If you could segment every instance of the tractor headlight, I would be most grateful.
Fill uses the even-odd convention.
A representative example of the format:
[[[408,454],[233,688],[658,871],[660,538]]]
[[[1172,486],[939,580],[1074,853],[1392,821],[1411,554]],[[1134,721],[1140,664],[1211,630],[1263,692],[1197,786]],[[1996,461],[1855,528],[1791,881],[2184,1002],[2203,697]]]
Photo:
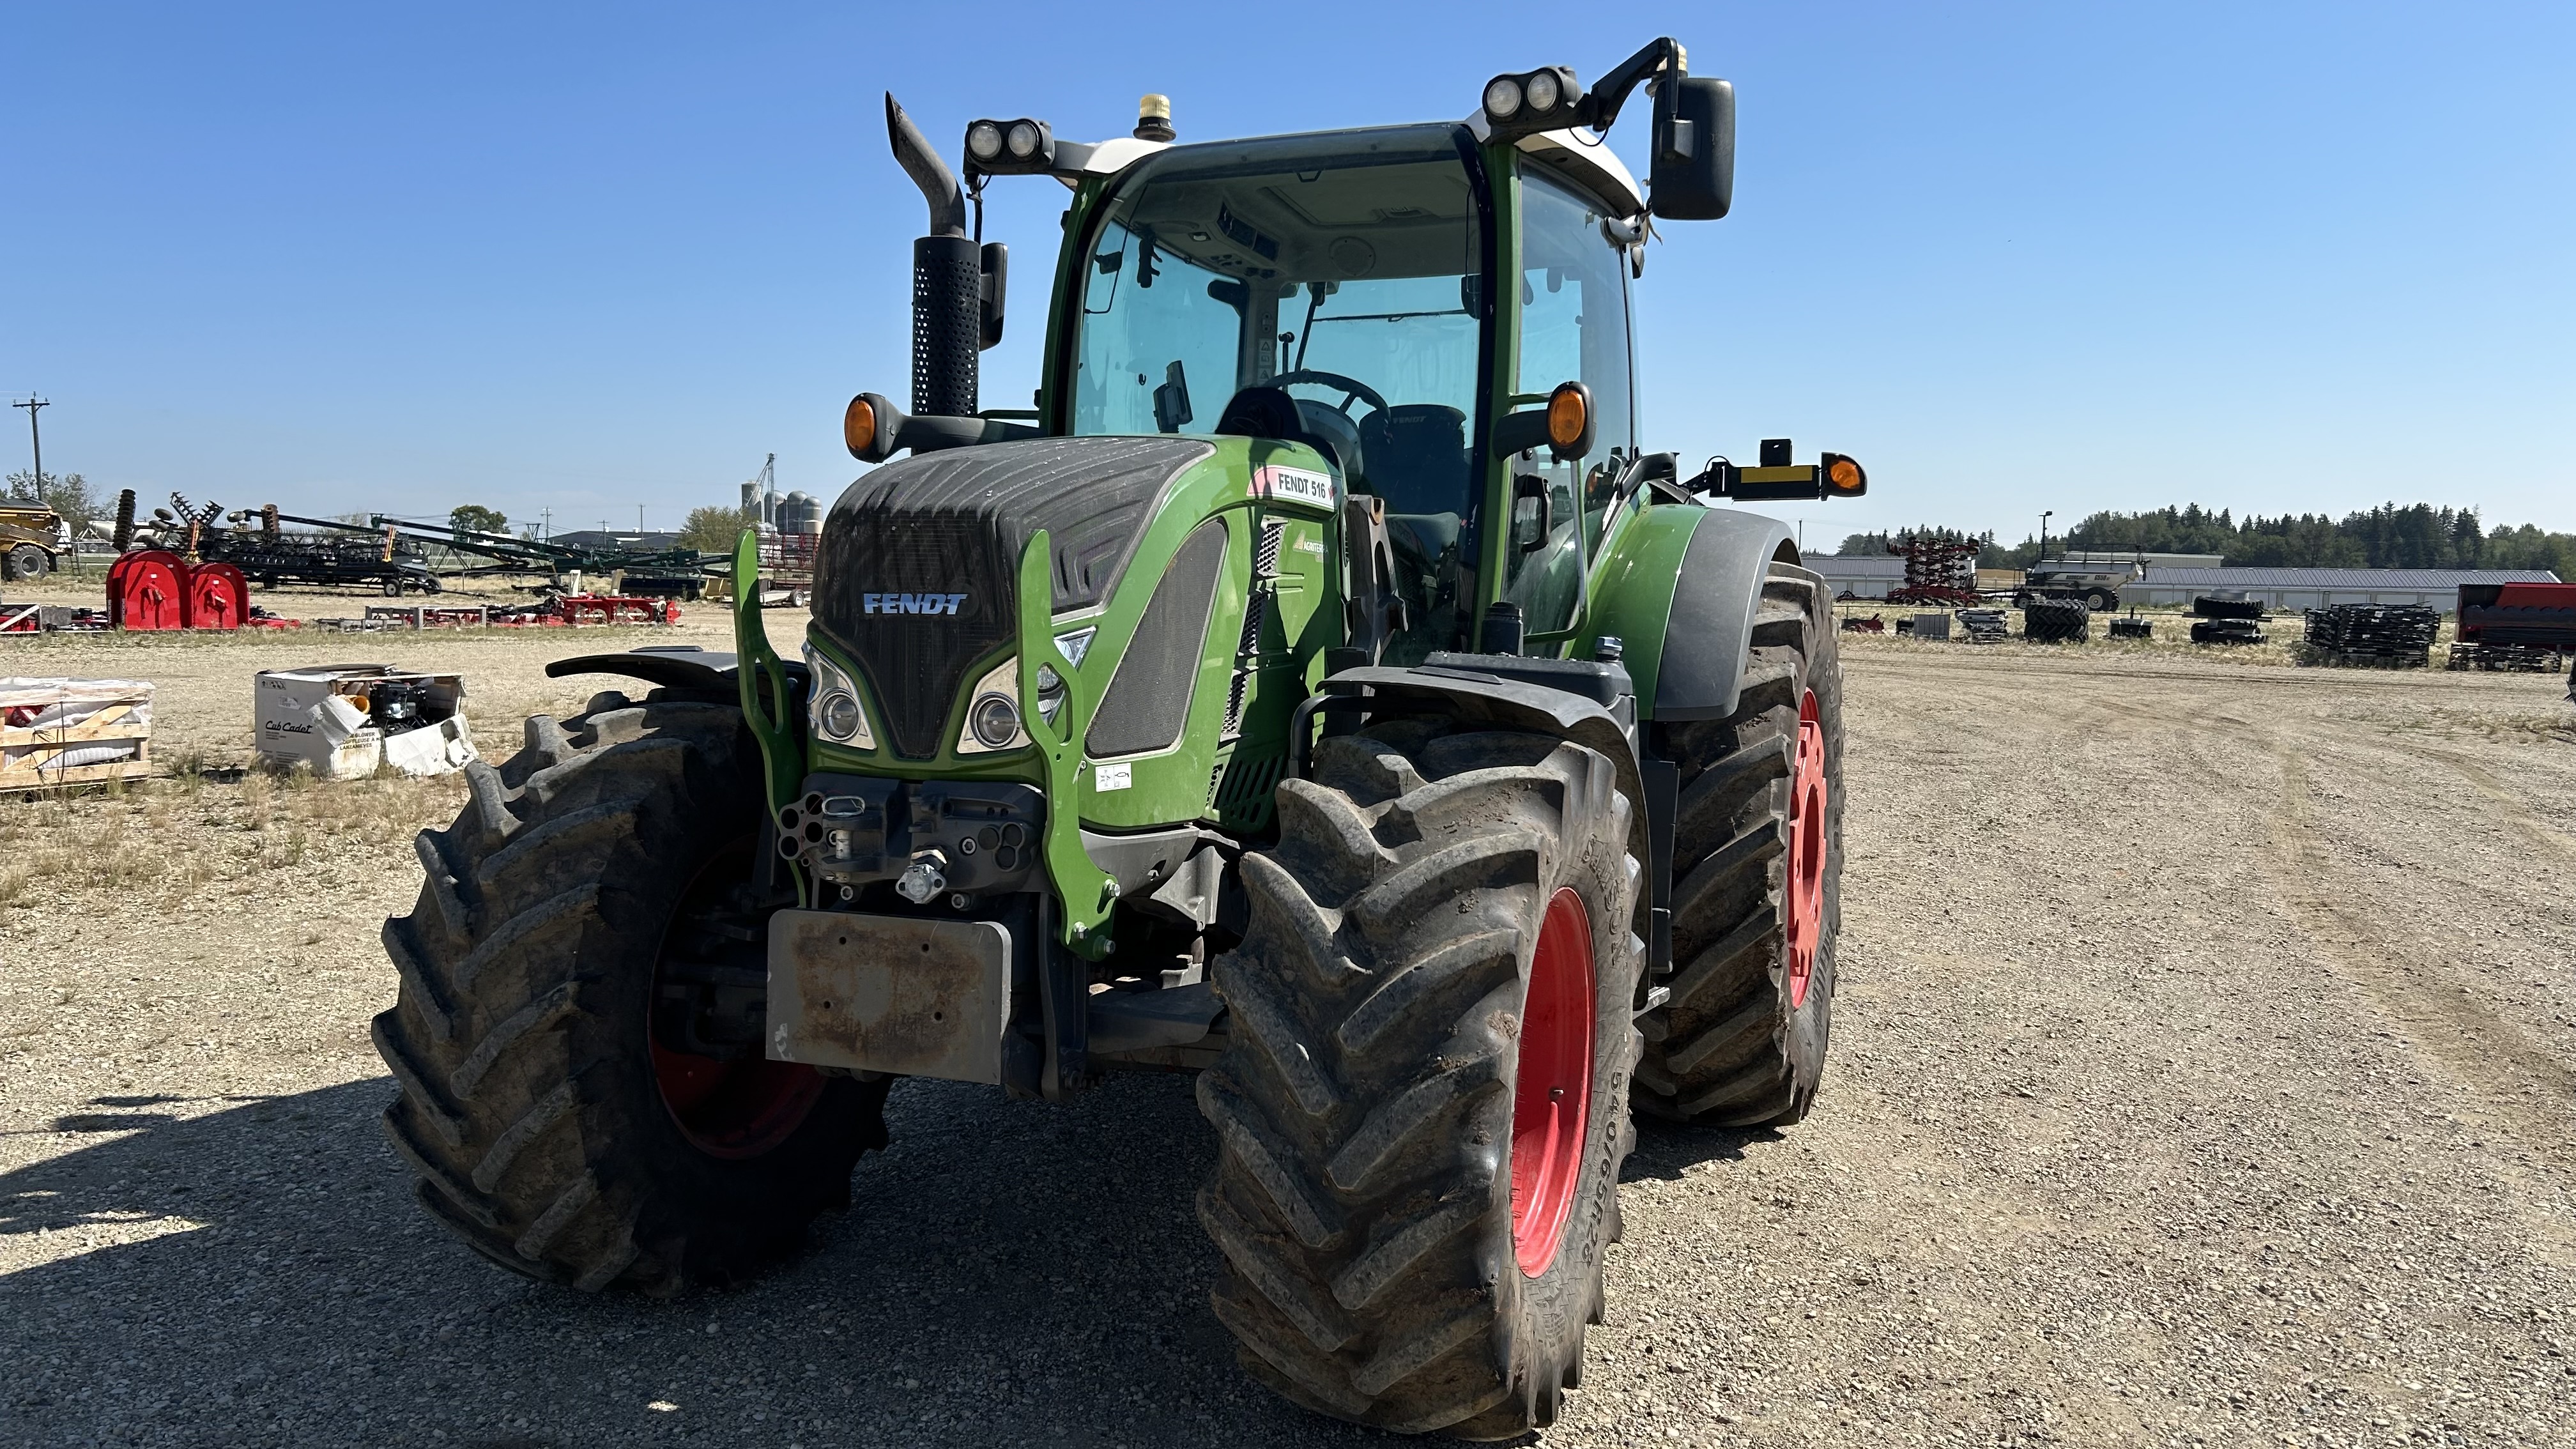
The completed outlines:
[[[1490,81],[1483,94],[1483,107],[1488,116],[1496,120],[1508,120],[1520,110],[1524,99],[1522,87],[1517,77],[1501,76]]]
[[[988,162],[998,158],[1004,149],[1005,139],[999,126],[993,121],[978,121],[969,126],[966,139],[967,149],[974,160]]]
[[[1018,662],[1015,657],[1004,660],[976,682],[970,696],[965,723],[956,745],[960,754],[977,754],[1024,747],[1032,742],[1023,727],[1018,700]]]
[[[1012,125],[1007,133],[1006,142],[1009,152],[1015,159],[1026,160],[1035,154],[1039,147],[1040,133],[1034,122],[1021,121]]]
[[[1540,71],[1530,76],[1523,88],[1527,104],[1535,112],[1546,112],[1554,110],[1562,93],[1555,75],[1549,71]]]
[[[1062,711],[1066,696],[1065,682],[1051,665],[1041,664],[1038,671],[1038,711],[1049,724],[1055,723]]]
[[[862,723],[862,714],[854,697],[844,692],[834,691],[823,696],[817,707],[819,731],[831,739],[845,740],[855,733]]]
[[[996,693],[977,697],[970,712],[969,726],[977,742],[989,749],[1005,749],[1021,735],[1019,714],[1016,704],[1006,697]]]
[[[856,688],[848,675],[809,642],[802,648],[810,679],[808,722],[813,733],[824,740],[872,751],[876,745]]]

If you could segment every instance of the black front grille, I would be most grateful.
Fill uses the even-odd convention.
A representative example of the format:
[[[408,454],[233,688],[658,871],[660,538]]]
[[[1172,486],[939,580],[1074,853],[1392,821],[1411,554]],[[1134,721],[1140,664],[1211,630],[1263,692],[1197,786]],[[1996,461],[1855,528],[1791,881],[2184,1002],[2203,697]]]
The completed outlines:
[[[1015,633],[1017,561],[1029,538],[1042,528],[1050,533],[1053,613],[1092,605],[1113,590],[1170,481],[1214,451],[1210,444],[1183,438],[1039,438],[921,454],[871,471],[845,490],[826,520],[816,567],[816,627],[851,654],[878,701],[894,752],[913,760],[935,757],[943,741],[949,708],[969,666]]]

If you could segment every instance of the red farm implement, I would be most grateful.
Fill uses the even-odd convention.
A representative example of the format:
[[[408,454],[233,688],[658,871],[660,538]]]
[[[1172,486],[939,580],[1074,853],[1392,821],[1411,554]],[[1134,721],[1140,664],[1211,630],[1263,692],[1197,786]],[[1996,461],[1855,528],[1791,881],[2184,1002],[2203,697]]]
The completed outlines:
[[[2505,583],[2460,585],[2457,636],[2448,660],[2448,668],[2554,672],[2576,654],[2576,583]]]

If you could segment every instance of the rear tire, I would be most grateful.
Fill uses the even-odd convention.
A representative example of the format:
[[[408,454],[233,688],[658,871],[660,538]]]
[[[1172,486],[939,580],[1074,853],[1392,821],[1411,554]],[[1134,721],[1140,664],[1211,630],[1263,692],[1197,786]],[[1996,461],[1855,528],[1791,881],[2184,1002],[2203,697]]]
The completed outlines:
[[[1804,1118],[1818,1089],[1829,1042],[1839,915],[1842,800],[1841,669],[1821,580],[1796,566],[1774,564],[1757,613],[1735,713],[1722,720],[1672,722],[1659,727],[1662,752],[1680,767],[1674,853],[1671,1000],[1641,1021],[1647,1044],[1637,1071],[1636,1106],[1644,1114],[1702,1125],[1788,1124]],[[1803,897],[1792,897],[1793,815],[1793,789],[1800,775],[1802,734],[1823,787],[1820,852]],[[1811,703],[1813,732],[1801,727]]]
[[[689,967],[693,979],[757,979],[760,908],[748,884],[764,799],[758,751],[735,707],[657,694],[640,707],[606,694],[567,727],[544,715],[527,720],[527,747],[500,769],[469,765],[470,802],[454,826],[416,839],[428,877],[412,914],[387,921],[382,937],[402,982],[396,1006],[375,1018],[373,1039],[401,1088],[383,1127],[418,1176],[417,1194],[431,1213],[483,1255],[517,1273],[590,1291],[621,1283],[660,1293],[739,1278],[796,1250],[813,1215],[846,1206],[851,1167],[865,1148],[883,1145],[884,1082],[869,1084],[738,1054],[731,1062],[670,1051],[655,1033],[657,1005],[696,1000],[664,988],[665,964]]]
[[[1199,1217],[1227,1260],[1211,1303],[1250,1373],[1287,1398],[1323,1414],[1391,1430],[1507,1439],[1554,1421],[1563,1390],[1577,1383],[1585,1327],[1602,1313],[1602,1252],[1618,1236],[1617,1178],[1633,1136],[1624,1104],[1638,1038],[1630,1018],[1644,946],[1633,930],[1640,870],[1628,847],[1633,810],[1603,755],[1547,737],[1398,720],[1320,743],[1313,778],[1278,787],[1279,844],[1242,862],[1252,918],[1242,946],[1215,963],[1214,982],[1230,1010],[1230,1045],[1197,1089],[1222,1145],[1216,1174],[1199,1195]]]

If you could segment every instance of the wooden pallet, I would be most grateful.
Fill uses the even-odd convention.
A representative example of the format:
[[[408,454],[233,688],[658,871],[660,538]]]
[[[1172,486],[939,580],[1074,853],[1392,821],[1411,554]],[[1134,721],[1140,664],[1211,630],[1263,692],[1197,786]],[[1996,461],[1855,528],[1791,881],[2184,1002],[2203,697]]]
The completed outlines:
[[[0,791],[24,791],[147,777],[151,769],[151,725],[147,717],[136,717],[148,708],[148,696],[139,696],[104,705],[82,720],[66,725],[18,726],[0,725]],[[136,746],[131,757],[87,765],[61,766],[52,763],[66,754],[92,745],[129,742]]]

